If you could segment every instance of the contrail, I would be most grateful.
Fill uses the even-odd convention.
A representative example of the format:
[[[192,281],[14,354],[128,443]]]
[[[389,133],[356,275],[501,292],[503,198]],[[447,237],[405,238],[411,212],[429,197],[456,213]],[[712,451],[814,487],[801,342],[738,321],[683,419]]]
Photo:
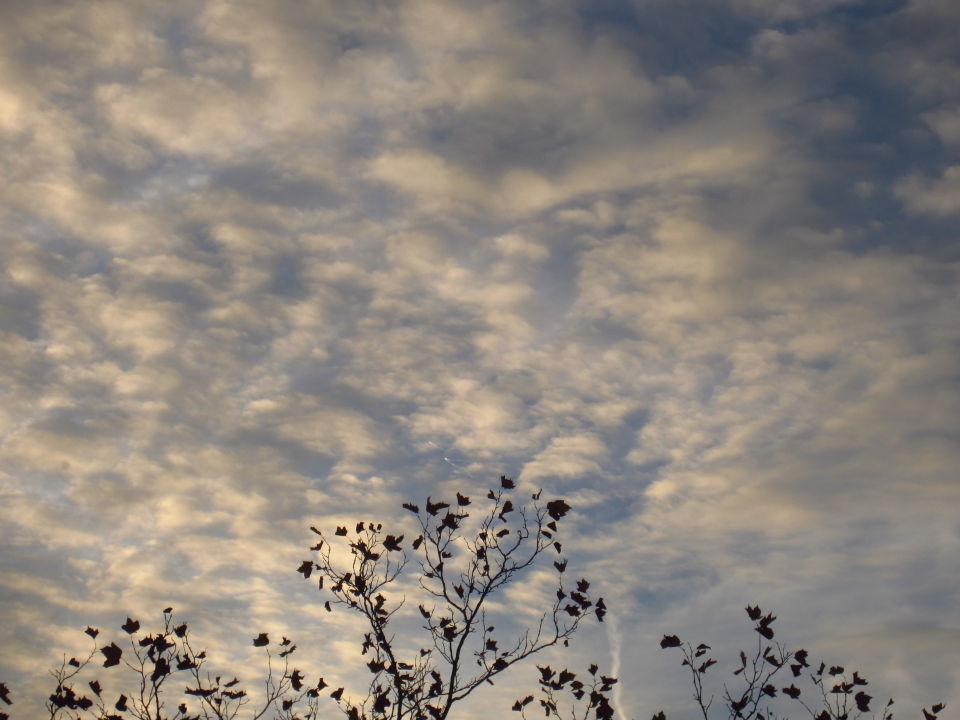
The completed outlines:
[[[617,714],[622,718],[627,717],[622,708],[622,693],[623,683],[620,677],[621,669],[621,662],[622,640],[619,630],[617,617],[614,613],[608,610],[607,615],[607,637],[611,655],[611,675],[621,681],[614,685],[613,694],[613,703]]]

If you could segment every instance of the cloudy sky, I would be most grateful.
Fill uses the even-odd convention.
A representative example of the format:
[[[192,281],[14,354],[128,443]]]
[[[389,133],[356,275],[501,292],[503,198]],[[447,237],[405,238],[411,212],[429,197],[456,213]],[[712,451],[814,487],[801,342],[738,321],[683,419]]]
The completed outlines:
[[[482,493],[502,472],[572,503],[566,543],[573,572],[592,578],[611,607],[610,624],[586,628],[564,658],[574,665],[594,659],[624,679],[616,700],[625,718],[692,717],[685,679],[656,641],[666,631],[713,643],[725,668],[751,634],[742,607],[751,602],[776,611],[782,638],[830,661],[859,666],[876,696],[894,695],[902,718],[941,698],[956,703],[960,636],[960,230],[960,10],[953,0],[634,0],[83,1],[9,0],[0,5],[0,595],[0,670],[27,718],[49,690],[45,669],[82,644],[87,623],[115,629],[129,613],[146,621],[173,604],[220,658],[246,658],[251,628],[296,636],[316,669],[349,685],[362,675],[347,622],[328,615],[295,570],[312,539],[308,529],[366,516],[403,524],[399,503],[460,488]],[[512,701],[507,684],[462,714],[469,719]],[[511,681],[518,687],[535,682],[532,662]]]

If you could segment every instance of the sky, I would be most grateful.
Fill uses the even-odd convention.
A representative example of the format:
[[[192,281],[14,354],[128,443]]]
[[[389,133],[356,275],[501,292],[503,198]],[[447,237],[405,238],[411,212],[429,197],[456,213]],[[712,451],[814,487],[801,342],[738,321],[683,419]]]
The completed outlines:
[[[572,504],[564,542],[572,573],[590,578],[611,609],[605,625],[587,625],[557,662],[583,668],[591,659],[621,678],[615,705],[624,718],[694,718],[683,668],[657,645],[664,632],[713,644],[724,669],[753,637],[742,608],[749,603],[777,613],[778,637],[828,661],[860,667],[876,697],[892,696],[903,719],[940,699],[957,704],[960,637],[960,6],[952,0],[412,0],[298,1],[6,0],[0,10],[0,670],[24,718],[36,715],[50,687],[47,669],[83,646],[88,623],[115,634],[128,614],[153,624],[172,605],[223,663],[249,663],[253,629],[297,638],[303,666],[349,686],[364,677],[349,617],[322,612],[322,598],[295,571],[314,539],[308,528],[368,518],[409,529],[400,503],[463,490],[483,495],[502,474]],[[468,720],[507,706],[538,677],[532,661],[459,715]],[[543,575],[533,574],[499,609],[530,602]]]

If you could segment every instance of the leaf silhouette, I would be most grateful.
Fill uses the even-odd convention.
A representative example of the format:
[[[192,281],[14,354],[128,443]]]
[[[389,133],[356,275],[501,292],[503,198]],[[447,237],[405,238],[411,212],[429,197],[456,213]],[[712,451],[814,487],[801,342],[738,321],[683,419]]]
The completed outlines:
[[[460,521],[467,516],[448,512],[444,517],[441,523],[441,527],[448,528],[452,530],[457,530],[460,526]]]
[[[432,516],[436,516],[439,511],[446,508],[449,508],[449,504],[445,502],[439,502],[435,503],[431,502],[429,495],[426,501],[426,510],[428,514]]]
[[[122,654],[122,649],[112,642],[111,644],[100,649],[100,652],[106,657],[102,667],[109,667],[119,665],[120,658]]]
[[[562,499],[557,499],[548,502],[546,508],[549,515],[554,521],[558,521],[568,513],[571,508],[571,506]]]
[[[522,708],[530,703],[534,700],[534,696],[530,695],[523,699],[516,701],[512,707],[512,710],[517,711],[522,711]]]
[[[503,475],[501,475],[500,479],[501,487],[505,489],[512,489],[516,486],[513,480]]]
[[[170,673],[171,669],[168,660],[161,656],[156,662],[150,677],[152,682],[156,682]]]
[[[773,638],[774,632],[770,626],[777,618],[771,614],[768,614],[760,619],[757,628],[754,629],[768,640]]]
[[[258,647],[262,647],[268,645],[269,643],[268,635],[265,633],[260,633],[257,637],[253,639],[253,646]]]
[[[374,700],[373,708],[375,713],[384,714],[392,703],[390,701],[386,693],[379,693]]]
[[[664,635],[660,643],[661,649],[664,649],[674,647],[680,647],[682,644],[680,638],[676,635]]]
[[[139,622],[128,617],[125,623],[120,628],[129,634],[134,634],[139,630],[140,626]]]

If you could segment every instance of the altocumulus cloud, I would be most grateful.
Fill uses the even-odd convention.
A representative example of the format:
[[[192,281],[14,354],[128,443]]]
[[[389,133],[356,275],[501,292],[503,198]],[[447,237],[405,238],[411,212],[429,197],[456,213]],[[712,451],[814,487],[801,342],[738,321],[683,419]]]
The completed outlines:
[[[960,14],[948,0],[698,0],[639,2],[112,2],[96,2],[5,2],[0,10],[0,268],[0,477],[2,481],[2,676],[18,688],[23,710],[85,624],[115,625],[128,613],[146,618],[174,604],[221,653],[244,659],[251,627],[305,638],[310,659],[355,683],[350,619],[323,614],[293,572],[306,544],[304,528],[369,516],[391,519],[406,498],[485,484],[502,472],[567,497],[575,507],[571,562],[602,586],[625,642],[586,637],[571,653],[603,658],[629,680],[616,698],[626,717],[640,717],[662,707],[682,719],[686,694],[656,652],[656,637],[667,631],[734,643],[744,603],[776,609],[786,635],[840,662],[854,662],[905,711],[955,692],[960,596],[958,406],[960,149]],[[541,577],[509,599],[536,597]]]

